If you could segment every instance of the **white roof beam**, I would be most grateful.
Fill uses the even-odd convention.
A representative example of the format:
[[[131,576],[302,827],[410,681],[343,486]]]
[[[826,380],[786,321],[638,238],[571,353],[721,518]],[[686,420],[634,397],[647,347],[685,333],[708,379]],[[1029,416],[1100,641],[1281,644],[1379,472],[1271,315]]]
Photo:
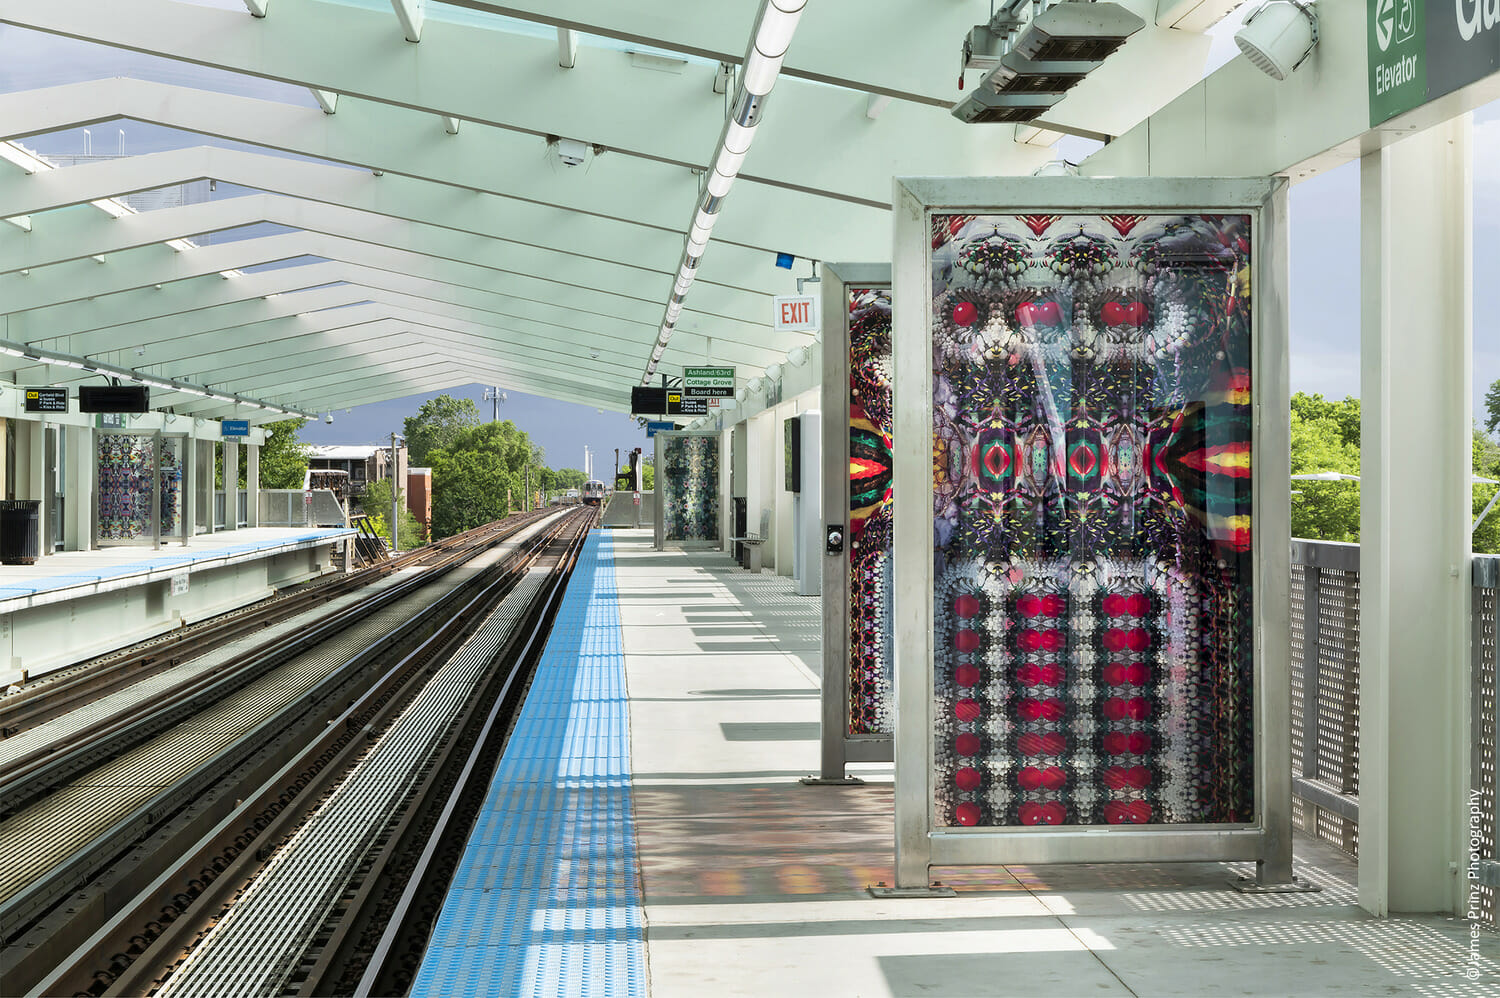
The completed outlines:
[[[661,270],[675,271],[681,251],[681,234],[595,216],[580,217],[553,207],[450,187],[404,176],[375,177],[365,172],[257,153],[209,147],[197,147],[89,164],[33,177],[0,173],[0,212],[42,212],[103,197],[209,177],[222,182],[477,234],[525,233],[527,245]],[[65,215],[48,218],[49,243],[64,249],[84,241],[86,231],[111,232],[116,249],[129,237],[148,242],[212,231],[263,219],[241,217],[251,203],[242,198],[228,199],[143,213],[119,219],[119,226],[89,226],[90,219]],[[722,283],[731,276],[735,286],[769,295],[784,292],[786,279],[766,266],[766,252],[729,244],[719,245],[702,279]],[[47,252],[40,243],[15,247],[5,260],[41,260]],[[172,232],[173,218],[193,219]],[[0,264],[0,271],[28,264]]]
[[[339,95],[335,92],[314,87],[308,89],[324,114],[331,115],[336,113]]]
[[[567,28],[558,28],[557,32],[558,42],[558,59],[560,68],[571,69],[576,66],[577,60],[578,37],[577,32]]]
[[[29,215],[18,215],[8,217],[0,218],[0,220],[15,227],[20,229],[25,232],[32,232],[32,225]]]
[[[260,18],[266,17],[268,12],[268,7],[270,0],[243,0],[248,11],[253,17]]]
[[[623,398],[628,405],[628,386],[586,386],[539,377],[517,376],[503,361],[479,362],[438,358],[420,366],[408,366],[398,371],[383,371],[357,375],[351,378],[344,374],[337,374],[295,385],[268,399],[272,404],[323,411],[363,404],[371,394],[389,386],[404,386],[404,390],[396,392],[396,397],[422,392],[433,378],[458,378],[447,383],[454,385],[482,381],[536,394],[599,406],[618,406]],[[219,410],[235,407],[198,398],[189,403],[198,415],[210,417]],[[307,405],[295,405],[290,399],[306,399]]]
[[[384,318],[511,337],[524,350],[526,343],[569,354],[571,364],[588,366],[581,353],[588,347],[599,352],[603,364],[638,356],[643,334],[637,329],[623,337],[596,327],[571,326],[358,285],[347,285],[201,311],[195,315],[101,330],[69,338],[66,352],[90,356],[120,350],[139,350],[137,364],[168,364],[189,356],[213,367],[242,352],[271,349],[280,357],[285,350],[270,346],[283,340]],[[701,336],[685,335],[678,345],[685,353],[720,362],[761,366],[779,359],[785,352],[769,344],[743,344],[721,338],[712,339],[713,357],[707,357],[709,342]]]
[[[222,271],[251,267],[306,256],[324,257],[400,273],[436,275],[439,280],[488,291],[496,291],[572,309],[620,315],[644,322],[657,322],[655,300],[636,294],[613,294],[591,287],[495,269],[455,259],[438,259],[384,245],[310,232],[299,232],[206,246],[191,253],[177,253],[161,245],[119,253],[108,268],[69,262],[39,269],[26,276],[0,274],[0,299],[8,310],[17,311],[160,284]],[[750,341],[766,339],[765,323],[758,314],[749,320],[721,314],[707,318],[713,334]]]
[[[67,227],[64,240],[27,241],[10,253],[0,245],[0,272],[44,266],[50,255],[53,264],[103,251],[116,252],[182,236],[261,221],[471,264],[513,274],[552,279],[565,274],[568,283],[631,298],[667,295],[674,275],[665,265],[650,269],[517,244],[487,236],[388,217],[331,204],[260,195],[111,220],[100,218],[97,227],[85,221]],[[706,282],[697,310],[752,322],[762,319],[767,305],[764,295]],[[173,225],[174,219],[186,217],[187,225]]]
[[[572,383],[582,388],[602,382],[629,386],[631,364],[580,366],[555,350],[534,349],[522,351],[512,341],[497,338],[493,330],[462,330],[443,325],[425,325],[398,319],[382,319],[300,339],[287,346],[298,352],[282,357],[261,357],[229,362],[220,367],[209,368],[197,358],[186,358],[162,370],[204,371],[203,381],[211,387],[242,394],[274,390],[277,384],[292,385],[341,370],[354,374],[370,363],[383,363],[392,344],[422,343],[426,346],[416,360],[444,359],[455,362],[493,360],[505,362],[519,375],[547,377],[556,383]]]
[[[277,17],[247,25],[219,10],[158,0],[100,6],[87,0],[51,0],[42,6],[21,0],[0,0],[0,21],[242,73],[335,90],[342,94],[531,133],[578,136],[618,152],[703,170],[706,139],[722,125],[723,108],[710,92],[715,66],[688,65],[681,76],[636,71],[627,52],[600,51],[567,72],[535,73],[539,60],[552,60],[551,40],[435,20],[425,23],[422,45],[390,50],[388,18],[380,12],[332,3],[306,3],[279,7]],[[858,92],[785,80],[776,123],[760,138],[746,178],[887,205],[891,174],[1028,173],[1041,163],[1040,152],[997,140],[995,131],[959,125],[944,109],[905,106],[899,129],[871,129],[863,115],[850,115],[877,86],[860,86]],[[841,150],[838,157],[806,157],[807,134]],[[629,90],[632,100],[610,102],[608,113],[600,113],[601,96]],[[950,65],[963,31],[954,32],[942,65]],[[660,127],[662,107],[673,108],[673,127]],[[494,94],[526,93],[526,100],[495,100]],[[905,51],[880,65],[909,59]]]
[[[0,96],[0,138],[13,138],[122,117],[386,172],[385,181],[397,174],[579,213],[683,234],[682,206],[698,196],[698,180],[689,170],[631,157],[603,156],[589,164],[587,185],[539,157],[537,137],[468,122],[463,156],[431,156],[431,118],[369,101],[346,101],[336,122],[310,108],[135,80],[107,80]],[[806,259],[868,258],[869,246],[889,243],[890,211],[758,183],[741,176],[736,183],[736,208],[715,227],[717,249],[731,244],[763,250],[786,250]],[[1035,148],[1035,166],[1044,162],[1051,152]],[[565,218],[552,229],[579,224]],[[880,180],[889,195],[889,173]]]
[[[443,115],[441,119],[446,133],[452,135],[458,135],[461,123],[459,118]]]
[[[392,0],[392,6],[401,26],[402,32],[407,41],[414,43],[420,42],[425,20],[425,0]]]

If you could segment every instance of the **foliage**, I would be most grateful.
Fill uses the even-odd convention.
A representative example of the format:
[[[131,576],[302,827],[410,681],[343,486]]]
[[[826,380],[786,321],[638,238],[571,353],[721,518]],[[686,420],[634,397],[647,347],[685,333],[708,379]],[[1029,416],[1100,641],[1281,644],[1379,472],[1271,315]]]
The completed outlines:
[[[391,540],[389,526],[392,498],[392,483],[388,478],[369,483],[361,502],[362,511],[369,516],[371,526],[389,545]],[[399,499],[397,529],[397,540],[404,551],[427,542],[422,525],[411,512],[406,502],[405,489],[398,492]]]
[[[307,419],[297,418],[275,422],[262,427],[266,430],[266,441],[260,448],[259,465],[259,487],[263,489],[301,489],[308,464],[308,448],[297,438]],[[245,481],[247,470],[248,447],[240,446],[239,451],[239,481]]]
[[[433,481],[432,524],[434,537],[447,537],[506,516],[512,510],[511,495],[519,496],[520,485],[515,476],[507,471],[498,453],[476,449],[457,449],[452,452],[439,450],[432,457]]]
[[[562,490],[571,489],[580,489],[586,480],[585,474],[581,469],[563,468],[553,472],[553,488]]]
[[[654,462],[648,460],[642,462],[641,466],[642,487],[643,491],[651,492],[655,490]]]
[[[431,463],[433,453],[440,449],[451,449],[457,437],[465,431],[480,425],[480,418],[477,404],[472,399],[458,399],[444,394],[422,404],[416,415],[404,419],[404,434],[407,439],[409,465],[417,467],[427,466]]]
[[[1318,395],[1297,394],[1292,397],[1291,464],[1293,474],[1332,471],[1358,475],[1360,470],[1360,400],[1353,398],[1331,403]],[[1355,481],[1323,482],[1293,481],[1292,528],[1293,537],[1357,542],[1359,538],[1360,483]],[[1472,471],[1477,476],[1500,480],[1500,445],[1476,424],[1472,432]],[[1479,553],[1500,553],[1500,502],[1472,535],[1472,551]],[[1473,487],[1470,522],[1477,518],[1500,486],[1479,483]],[[1485,428],[1500,428],[1500,381],[1494,383],[1484,399],[1489,415]]]
[[[1488,387],[1483,402],[1487,415],[1484,425],[1484,430],[1491,435],[1500,432],[1500,379],[1498,379]]]
[[[1493,479],[1500,479],[1500,446],[1477,426],[1473,429],[1472,471],[1476,476]],[[1500,501],[1495,505],[1472,535],[1471,550],[1477,553],[1500,553]],[[1472,506],[1470,523],[1477,519],[1484,508],[1496,494],[1500,487],[1492,484],[1476,484],[1472,489]],[[1492,394],[1500,384],[1498,380],[1491,388]]]
[[[1338,402],[1328,402],[1321,395],[1298,392],[1291,399],[1291,471],[1293,475],[1332,471],[1358,476],[1360,469],[1360,402],[1351,397]],[[1360,514],[1360,490],[1358,481],[1341,480],[1332,482],[1294,481],[1291,509],[1292,537],[1352,542],[1359,540]]]

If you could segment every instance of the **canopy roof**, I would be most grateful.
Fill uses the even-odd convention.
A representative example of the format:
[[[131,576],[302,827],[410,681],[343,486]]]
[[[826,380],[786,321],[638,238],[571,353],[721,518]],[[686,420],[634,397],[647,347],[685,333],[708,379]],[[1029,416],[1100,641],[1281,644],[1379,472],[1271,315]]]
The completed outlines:
[[[674,328],[661,332],[694,218],[739,83],[728,74],[746,60],[764,0],[539,0],[507,3],[404,0],[198,0],[0,0],[0,23],[229,71],[212,90],[139,79],[101,79],[0,96],[0,237],[0,342],[28,347],[0,360],[14,382],[63,384],[98,376],[77,363],[139,373],[185,390],[153,388],[153,404],[179,413],[269,421],[288,411],[315,413],[478,381],[623,412],[662,340],[660,375],[702,364],[734,365],[743,383],[814,336],[772,332],[770,295],[793,293],[813,261],[889,258],[893,175],[1027,175],[1053,158],[1061,135],[1118,136],[1202,79],[1210,40],[1203,32],[1238,0],[1122,0],[1147,26],[1047,114],[1047,125],[966,125],[953,118],[961,41],[990,11],[984,0],[809,0],[732,191],[726,197]],[[165,125],[195,137],[176,150],[55,167],[23,150],[35,135],[120,119]],[[249,192],[134,212],[120,197],[201,180]],[[253,78],[297,85],[301,102],[269,98]],[[559,139],[584,143],[577,167],[559,158]],[[228,238],[231,231],[269,222],[278,228],[251,238]],[[798,258],[792,272],[774,266],[778,251]]]

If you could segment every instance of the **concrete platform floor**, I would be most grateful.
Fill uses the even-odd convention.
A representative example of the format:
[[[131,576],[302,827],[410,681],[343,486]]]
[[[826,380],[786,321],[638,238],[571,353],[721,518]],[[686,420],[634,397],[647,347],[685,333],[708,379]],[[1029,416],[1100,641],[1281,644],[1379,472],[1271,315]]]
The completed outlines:
[[[1500,938],[1485,930],[1470,947],[1470,925],[1462,919],[1431,917],[1370,918],[1355,905],[1354,861],[1321,842],[1297,838],[1298,873],[1325,888],[1318,894],[1243,896],[1225,887],[1239,864],[1191,864],[968,868],[941,871],[937,878],[959,889],[957,898],[875,901],[864,888],[892,878],[891,769],[880,765],[855,767],[869,782],[857,787],[807,787],[796,781],[817,768],[820,600],[795,596],[789,579],[743,572],[727,555],[653,551],[648,531],[614,531],[630,703],[634,800],[646,910],[651,992],[653,996],[986,996],[1415,995],[1431,998],[1500,994]]]

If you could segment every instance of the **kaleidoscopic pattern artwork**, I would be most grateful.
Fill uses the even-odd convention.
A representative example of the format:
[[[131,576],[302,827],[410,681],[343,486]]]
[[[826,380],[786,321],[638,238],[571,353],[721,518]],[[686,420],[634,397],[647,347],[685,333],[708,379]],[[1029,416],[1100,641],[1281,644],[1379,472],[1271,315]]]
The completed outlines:
[[[1252,691],[1250,216],[1241,215],[938,215],[932,228],[934,594],[935,822],[945,826],[981,826],[1247,822],[1254,819]]]
[[[152,435],[99,434],[97,447],[98,493],[98,528],[100,541],[153,541],[151,517],[152,481],[157,439]],[[163,537],[178,532],[182,476],[182,465],[177,448],[170,445],[173,441],[162,441],[160,476],[160,527]]]
[[[891,623],[892,565],[892,424],[891,298],[889,289],[849,289],[849,466],[850,530],[849,557],[849,734],[889,734],[892,730],[892,627]]]
[[[659,470],[662,492],[664,539],[671,541],[716,541],[719,537],[719,440],[713,436],[669,436],[663,443],[663,468]]]

